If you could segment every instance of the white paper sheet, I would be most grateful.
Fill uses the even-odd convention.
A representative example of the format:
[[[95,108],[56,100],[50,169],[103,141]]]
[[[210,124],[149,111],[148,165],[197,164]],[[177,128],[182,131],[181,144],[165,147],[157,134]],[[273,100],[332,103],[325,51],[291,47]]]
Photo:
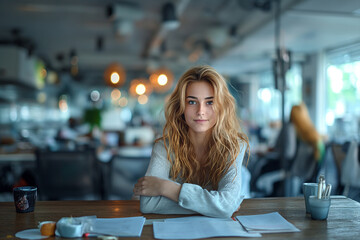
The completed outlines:
[[[143,227],[145,222],[145,217],[130,217],[126,218],[97,218],[94,222],[93,230],[89,233],[95,234],[99,234],[116,236],[121,237],[140,237],[142,232]]]
[[[186,217],[188,218],[176,219],[167,219],[163,222],[153,222],[154,237],[157,239],[194,239],[216,237],[261,237],[261,234],[255,233],[249,233],[245,231],[237,221],[203,217]]]
[[[265,233],[291,232],[299,232],[300,230],[293,225],[284,218],[277,212],[272,212],[272,213],[256,215],[238,216],[236,217],[238,220],[246,230],[250,232]]]
[[[193,216],[189,217],[185,217],[173,218],[167,218],[162,220],[165,222],[185,222],[192,221],[190,222],[203,220],[208,221],[213,221],[211,220],[218,221],[228,221],[233,222],[234,220],[230,218],[216,218],[201,216]]]
[[[187,217],[171,218],[153,219],[146,219],[145,224],[146,225],[151,225],[155,222],[168,222],[172,221],[177,222],[175,221],[184,222],[196,220],[209,220],[213,219],[217,221],[221,220],[226,221],[235,221],[229,218],[214,218],[202,216],[190,216],[192,217]]]

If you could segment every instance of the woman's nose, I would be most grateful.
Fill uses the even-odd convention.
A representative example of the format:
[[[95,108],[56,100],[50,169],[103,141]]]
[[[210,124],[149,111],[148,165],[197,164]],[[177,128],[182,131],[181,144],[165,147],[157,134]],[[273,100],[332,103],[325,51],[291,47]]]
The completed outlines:
[[[198,103],[198,109],[197,114],[199,115],[203,115],[205,111],[205,107],[204,104],[200,103],[199,105]]]

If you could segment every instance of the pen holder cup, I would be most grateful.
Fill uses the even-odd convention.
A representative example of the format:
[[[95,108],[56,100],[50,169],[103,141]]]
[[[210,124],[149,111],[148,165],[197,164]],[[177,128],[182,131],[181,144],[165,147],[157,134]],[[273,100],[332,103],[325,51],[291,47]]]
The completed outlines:
[[[309,200],[310,211],[312,219],[317,220],[323,220],[327,219],[331,203],[331,201],[330,197],[319,199],[318,200],[317,196],[311,196],[310,195]]]
[[[305,203],[306,211],[306,213],[310,213],[309,198],[309,196],[316,195],[318,190],[318,183],[303,183],[303,191]]]

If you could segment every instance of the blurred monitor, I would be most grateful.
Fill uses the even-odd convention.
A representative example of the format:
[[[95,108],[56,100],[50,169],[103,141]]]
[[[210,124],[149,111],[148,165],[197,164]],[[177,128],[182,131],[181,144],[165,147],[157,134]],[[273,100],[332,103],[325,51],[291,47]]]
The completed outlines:
[[[107,132],[105,133],[105,137],[106,145],[107,145],[111,147],[115,147],[119,145],[119,134],[116,132]]]
[[[143,145],[152,144],[152,143],[154,140],[155,136],[154,132],[152,128],[148,126],[143,126],[141,127],[131,127],[126,129],[125,132],[125,143],[128,145],[138,144]]]

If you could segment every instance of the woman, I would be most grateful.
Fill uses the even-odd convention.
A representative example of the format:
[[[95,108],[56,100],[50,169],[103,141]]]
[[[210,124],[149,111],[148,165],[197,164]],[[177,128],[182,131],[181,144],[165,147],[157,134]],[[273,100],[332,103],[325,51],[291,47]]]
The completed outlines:
[[[207,216],[218,217],[229,217],[238,210],[242,201],[241,190],[241,169],[245,152],[248,148],[248,140],[245,134],[240,132],[240,126],[237,119],[235,102],[228,89],[224,78],[209,66],[193,67],[183,75],[178,82],[165,107],[166,123],[164,127],[163,136],[155,142],[150,163],[145,177],[139,179],[134,188],[134,195],[141,195],[140,208],[143,213],[182,214],[200,213]]]
[[[298,105],[294,105],[291,110],[290,117],[290,121],[293,123],[297,133],[301,140],[311,145],[314,150],[314,159],[319,163],[321,163],[325,154],[325,145],[322,136],[318,132],[314,126],[311,119],[306,105],[303,102]]]

